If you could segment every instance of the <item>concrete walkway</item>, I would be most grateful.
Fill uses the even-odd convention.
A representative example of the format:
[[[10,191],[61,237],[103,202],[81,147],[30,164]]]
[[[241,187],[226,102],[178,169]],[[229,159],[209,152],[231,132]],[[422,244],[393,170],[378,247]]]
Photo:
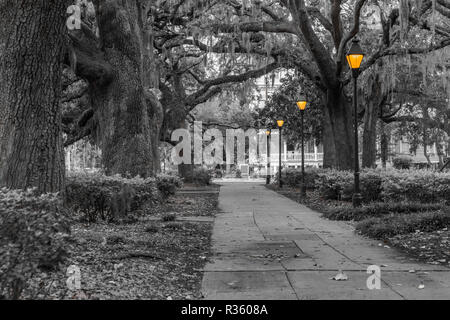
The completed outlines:
[[[267,189],[261,184],[237,183],[222,183],[219,199],[219,205],[222,212],[216,217],[213,234],[213,245],[214,255],[211,262],[206,266],[202,287],[205,298],[230,300],[239,299],[249,300],[258,299],[444,299],[450,299],[450,268],[417,263],[403,256],[396,250],[379,245],[379,242],[368,240],[355,234],[353,228],[346,223],[324,220],[319,214],[276,193]],[[366,268],[371,265],[377,265],[381,267],[382,290],[369,290],[366,284],[368,276]],[[348,281],[337,281],[329,279],[337,275],[339,270],[343,270],[348,276]],[[426,287],[419,289],[421,284]]]

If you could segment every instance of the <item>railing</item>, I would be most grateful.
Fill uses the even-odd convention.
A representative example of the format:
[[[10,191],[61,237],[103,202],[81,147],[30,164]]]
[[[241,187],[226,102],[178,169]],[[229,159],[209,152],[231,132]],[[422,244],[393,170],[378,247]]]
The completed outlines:
[[[292,163],[301,163],[302,156],[301,153],[292,152],[288,152],[287,154],[282,153],[282,162],[285,163],[287,162]],[[323,161],[324,157],[324,153],[305,153],[305,162],[319,162]],[[279,158],[279,154],[272,154],[271,157],[271,162],[277,162]]]

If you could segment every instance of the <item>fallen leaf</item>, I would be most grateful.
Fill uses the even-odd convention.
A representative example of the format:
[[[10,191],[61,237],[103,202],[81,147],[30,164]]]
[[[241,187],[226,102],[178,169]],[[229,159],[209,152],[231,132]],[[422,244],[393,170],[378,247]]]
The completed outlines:
[[[339,272],[335,277],[331,278],[331,280],[340,281],[347,281],[349,279],[347,275],[341,271],[339,271]]]

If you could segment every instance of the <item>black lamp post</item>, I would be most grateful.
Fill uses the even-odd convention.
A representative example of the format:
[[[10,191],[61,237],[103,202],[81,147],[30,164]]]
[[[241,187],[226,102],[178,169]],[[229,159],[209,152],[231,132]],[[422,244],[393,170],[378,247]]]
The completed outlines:
[[[282,128],[284,124],[284,120],[277,120],[277,124],[279,128],[279,169],[278,171],[279,185],[280,190],[282,187],[282,155],[281,151],[282,137]]]
[[[302,157],[301,155],[302,171],[302,179],[301,192],[301,196],[304,200],[306,197],[306,193],[305,172],[305,152],[304,127],[304,114],[307,104],[307,100],[303,97],[302,97],[298,100],[297,105],[301,114],[301,151]]]
[[[266,180],[266,184],[269,185],[271,181],[271,163],[270,144],[270,140],[271,130],[268,129],[266,132],[267,138],[267,171]]]
[[[355,163],[355,177],[354,184],[353,207],[360,207],[362,203],[362,196],[360,190],[360,173],[359,156],[358,133],[358,112],[357,89],[357,80],[359,75],[359,71],[364,55],[363,51],[359,44],[359,40],[353,38],[352,44],[348,53],[347,54],[347,60],[349,65],[352,70],[353,82],[354,90],[353,94],[354,112],[354,125]]]

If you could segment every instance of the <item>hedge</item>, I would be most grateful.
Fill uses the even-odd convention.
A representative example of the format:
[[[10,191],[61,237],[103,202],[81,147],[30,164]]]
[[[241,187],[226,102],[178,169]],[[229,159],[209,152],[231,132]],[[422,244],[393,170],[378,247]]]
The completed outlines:
[[[193,172],[188,172],[184,178],[184,182],[187,183],[191,183],[200,186],[210,186],[213,175],[212,171],[209,170],[204,168],[194,168]]]
[[[63,205],[62,200],[57,194],[36,195],[34,190],[25,191],[0,189],[0,299],[20,299],[28,281],[36,274],[44,271],[57,269],[66,258],[68,253],[68,241],[70,237],[70,223],[69,216]]]
[[[141,209],[146,205],[153,205],[159,203],[165,198],[174,194],[177,188],[181,186],[181,181],[177,177],[167,176],[159,176],[155,178],[144,179],[137,177],[132,179],[128,179],[118,176],[112,176],[110,177],[99,174],[75,174],[67,177],[66,188],[66,203],[71,209],[82,213],[87,221],[94,222],[100,219],[111,221],[116,221],[125,218],[130,213]]]
[[[341,207],[328,209],[323,213],[324,217],[331,220],[348,221],[361,221],[368,218],[388,216],[394,214],[408,214],[420,212],[431,212],[443,210],[448,208],[441,204],[425,204],[414,202],[397,202],[393,203],[373,202],[374,203],[366,204],[359,208],[347,207]]]
[[[365,203],[382,201],[387,202],[398,202],[402,201],[430,203],[445,202],[450,204],[450,173],[443,173],[425,170],[396,170],[363,170],[360,175],[361,191]],[[354,187],[354,173],[350,171],[308,169],[306,173],[307,188],[318,190],[322,198],[329,200],[334,200],[351,201]],[[301,171],[297,169],[288,169],[283,176],[283,182],[292,187],[298,187],[301,183]]]
[[[302,180],[302,174],[301,169],[288,168],[282,171],[282,184],[293,188],[301,186]],[[316,184],[315,182],[321,169],[313,168],[305,168],[305,184],[307,189],[314,189]],[[278,175],[276,175],[274,183],[278,184]]]

